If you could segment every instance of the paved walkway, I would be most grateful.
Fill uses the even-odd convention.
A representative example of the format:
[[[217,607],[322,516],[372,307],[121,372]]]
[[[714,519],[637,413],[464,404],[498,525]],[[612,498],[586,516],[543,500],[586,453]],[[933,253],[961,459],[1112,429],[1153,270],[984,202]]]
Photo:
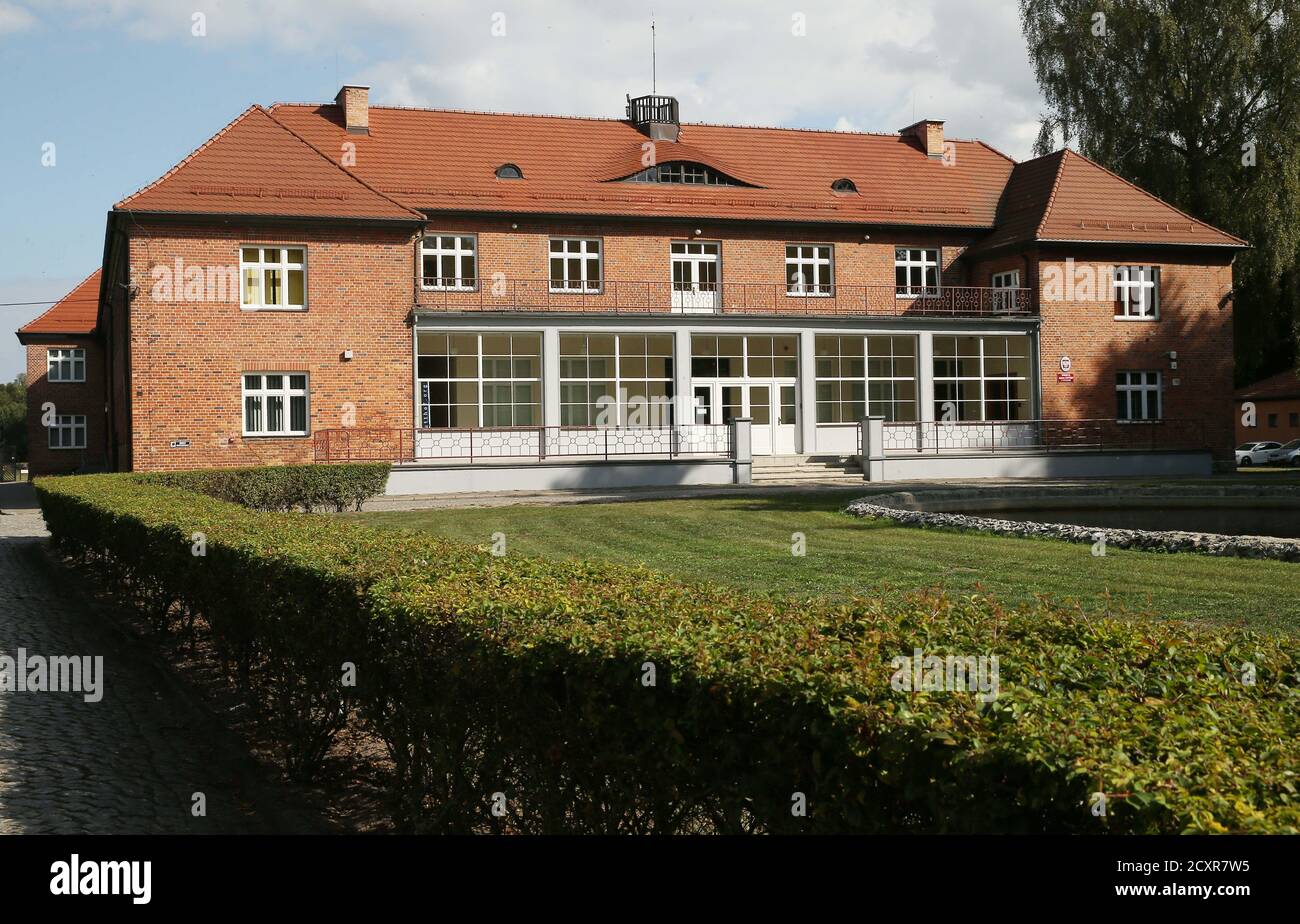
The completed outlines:
[[[14,658],[20,646],[30,655],[99,655],[103,657],[102,701],[87,703],[81,693],[0,692],[0,833],[258,833],[323,831],[323,821],[271,783],[235,736],[193,700],[176,679],[167,675],[144,645],[106,621],[80,588],[45,552],[46,529],[27,485],[0,484],[0,653]],[[191,815],[193,793],[206,794],[206,818]]]

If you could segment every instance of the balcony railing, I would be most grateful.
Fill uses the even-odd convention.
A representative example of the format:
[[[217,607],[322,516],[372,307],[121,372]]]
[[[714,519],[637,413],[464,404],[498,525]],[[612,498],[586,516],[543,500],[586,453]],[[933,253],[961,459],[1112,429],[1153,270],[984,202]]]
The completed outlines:
[[[599,283],[560,283],[542,279],[416,277],[417,309],[455,312],[496,311],[539,311],[629,314],[722,314],[969,317],[1026,317],[1032,314],[1031,294],[1028,288],[1002,288],[947,286],[928,288],[846,284],[789,286],[783,283],[688,283],[605,280]]]
[[[1201,420],[1120,421],[1109,419],[1040,419],[1022,421],[886,422],[882,431],[885,454],[896,456],[947,453],[1006,453],[1030,451],[1047,452],[1089,451],[1094,452],[1121,451],[1199,450],[1207,448]]]
[[[685,424],[653,427],[572,427],[560,426],[428,429],[406,428],[342,428],[316,431],[313,438],[314,457],[317,462],[388,461],[392,462],[447,461],[484,462],[496,460],[522,460],[573,459],[606,461],[631,458],[732,458],[733,445],[731,425]]]

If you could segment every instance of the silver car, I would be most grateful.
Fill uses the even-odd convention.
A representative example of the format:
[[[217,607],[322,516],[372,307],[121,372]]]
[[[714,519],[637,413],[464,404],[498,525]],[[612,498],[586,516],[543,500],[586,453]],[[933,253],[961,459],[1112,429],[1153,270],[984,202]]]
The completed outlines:
[[[1269,454],[1268,459],[1271,464],[1300,466],[1300,439],[1296,439],[1284,444]]]
[[[1276,441],[1246,442],[1235,450],[1237,466],[1247,466],[1259,464],[1267,464],[1270,460],[1270,453],[1281,449],[1282,444]]]

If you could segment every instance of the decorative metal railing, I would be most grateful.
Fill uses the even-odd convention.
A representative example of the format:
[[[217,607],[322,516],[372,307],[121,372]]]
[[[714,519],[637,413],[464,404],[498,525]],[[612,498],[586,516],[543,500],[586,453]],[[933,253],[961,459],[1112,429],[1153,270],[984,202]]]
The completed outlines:
[[[734,450],[731,425],[686,424],[654,427],[565,427],[561,426],[434,429],[398,428],[347,428],[316,431],[313,438],[315,462],[374,461],[406,462],[452,460],[471,462],[517,459],[561,459],[608,460],[632,457],[655,458],[731,458]]]
[[[1204,437],[1203,422],[1189,420],[1119,421],[1112,419],[1041,419],[1024,421],[886,422],[883,429],[884,452],[894,455],[952,452],[1078,451],[1195,450],[1207,448]]]
[[[1024,288],[1000,288],[945,286],[937,288],[909,288],[890,285],[817,285],[789,286],[783,283],[752,283],[688,284],[665,281],[646,282],[613,280],[567,284],[544,279],[468,278],[416,277],[416,309],[461,312],[488,311],[542,311],[635,314],[709,313],[728,314],[995,317],[1024,317],[1032,315],[1031,290]]]

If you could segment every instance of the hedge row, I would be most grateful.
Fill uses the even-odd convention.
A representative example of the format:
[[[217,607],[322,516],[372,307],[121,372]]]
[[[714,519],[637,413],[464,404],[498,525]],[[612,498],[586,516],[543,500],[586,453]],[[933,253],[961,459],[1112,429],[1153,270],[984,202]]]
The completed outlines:
[[[286,512],[297,510],[305,512],[321,509],[342,512],[350,508],[360,510],[363,502],[384,492],[390,468],[389,463],[348,463],[344,464],[254,467],[155,473],[139,476],[143,482],[189,490],[258,510]]]
[[[166,624],[201,616],[230,665],[265,704],[294,772],[309,776],[344,723],[357,721],[384,741],[394,762],[392,809],[401,826],[412,830],[566,832],[1300,831],[1300,646],[1295,639],[1227,629],[1091,618],[1046,604],[1009,612],[983,597],[918,596],[901,608],[861,598],[842,604],[765,599],[613,565],[493,557],[484,549],[320,517],[259,512],[127,475],[42,479],[36,485],[50,529],[63,549],[104,564],[118,588]],[[899,693],[890,685],[891,659],[919,648],[934,654],[998,654],[1001,694],[988,705],[965,693]],[[345,661],[357,666],[356,687],[340,685]],[[1094,813],[1096,792],[1108,793],[1104,818]],[[205,538],[205,555],[193,555],[196,532]]]

